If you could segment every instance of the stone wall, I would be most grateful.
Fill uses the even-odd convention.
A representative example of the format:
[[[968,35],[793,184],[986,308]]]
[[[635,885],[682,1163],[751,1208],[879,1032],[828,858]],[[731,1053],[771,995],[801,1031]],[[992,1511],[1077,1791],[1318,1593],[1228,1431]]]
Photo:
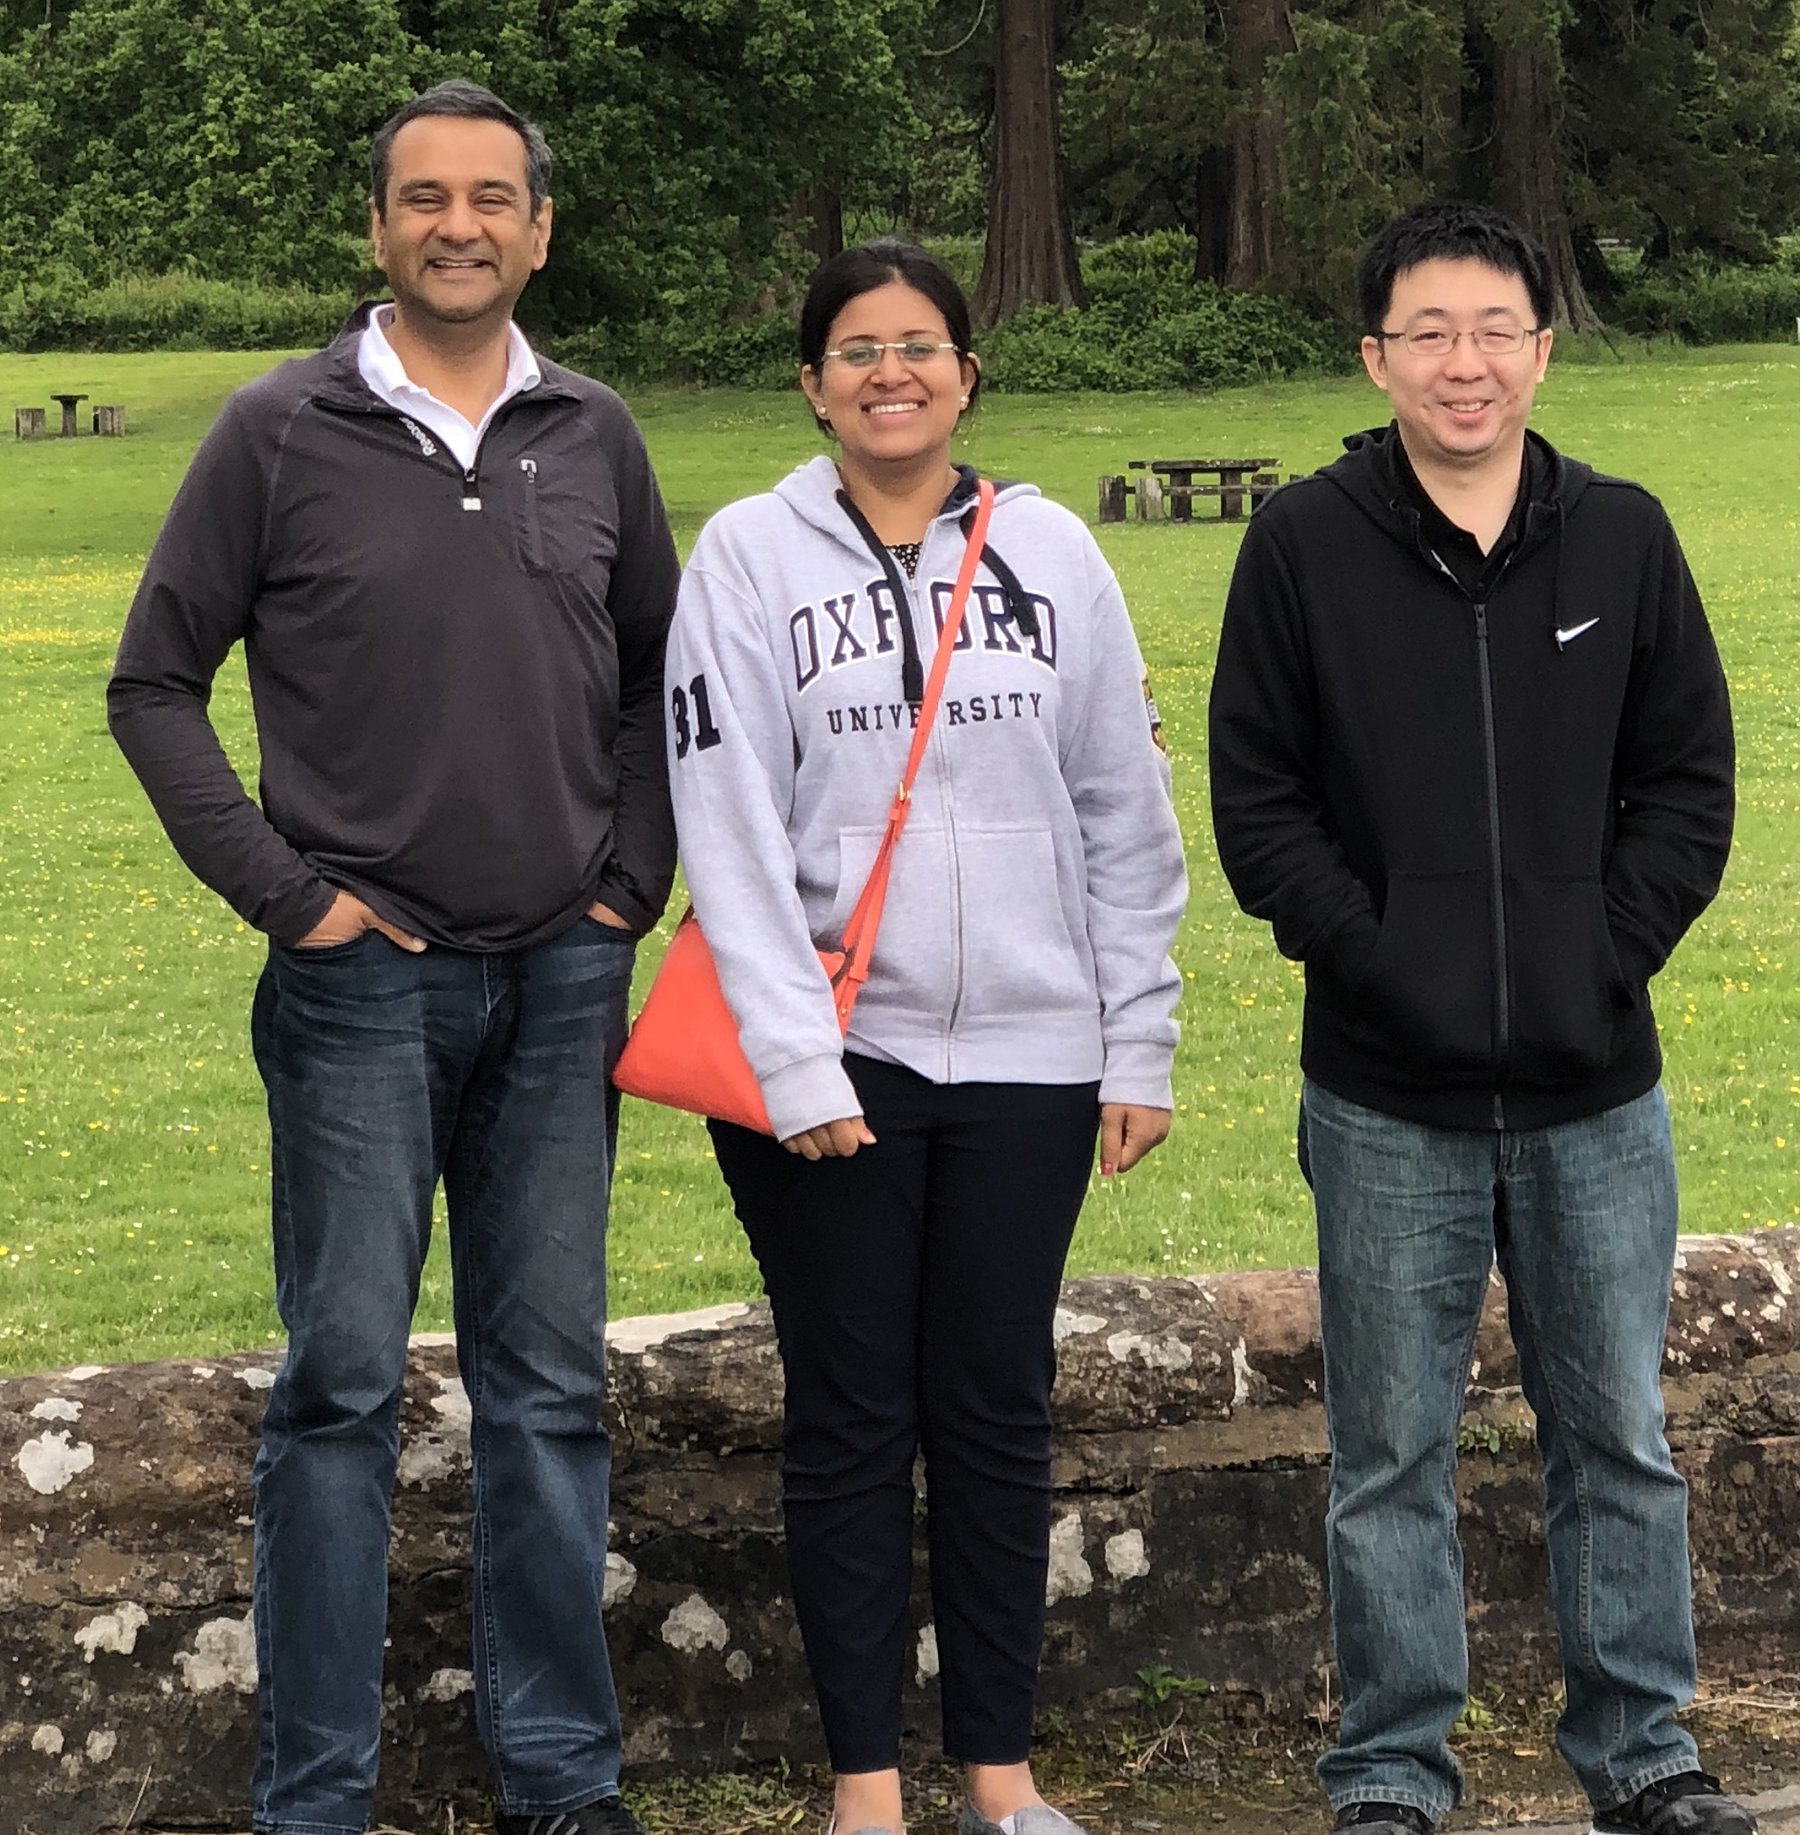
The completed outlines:
[[[261,1354],[35,1375],[0,1382],[0,1830],[70,1835],[130,1825],[244,1828],[253,1702],[248,1471],[273,1359]],[[1182,1279],[1093,1278],[1068,1282],[1059,1319],[1058,1443],[1043,1703],[1082,1724],[1127,1710],[1140,1667],[1157,1664],[1248,1696],[1259,1712],[1294,1717],[1320,1701],[1328,1652],[1322,1537],[1325,1465],[1314,1277],[1297,1271]],[[606,1607],[633,1765],[719,1766],[819,1750],[783,1569],[777,1489],[780,1371],[765,1310],[734,1306],[612,1327],[616,1479]],[[1710,1668],[1792,1667],[1800,1607],[1800,1229],[1684,1242],[1665,1369],[1671,1440],[1691,1485],[1697,1621]],[[420,1339],[412,1355],[395,1525],[382,1811],[390,1820],[437,1825],[447,1795],[472,1804],[484,1781],[473,1733],[466,1633],[468,1409],[446,1340]],[[1530,1416],[1519,1398],[1497,1282],[1480,1336],[1460,1469],[1475,1675],[1519,1690],[1555,1682]],[[934,1643],[920,1564],[910,1722],[934,1738]]]

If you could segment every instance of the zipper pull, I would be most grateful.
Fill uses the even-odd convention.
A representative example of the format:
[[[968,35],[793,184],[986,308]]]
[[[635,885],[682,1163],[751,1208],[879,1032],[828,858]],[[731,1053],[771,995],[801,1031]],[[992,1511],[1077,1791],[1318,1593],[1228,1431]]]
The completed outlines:
[[[480,495],[477,474],[472,467],[463,473],[464,493],[462,500],[462,508],[466,511],[480,512],[483,507]]]

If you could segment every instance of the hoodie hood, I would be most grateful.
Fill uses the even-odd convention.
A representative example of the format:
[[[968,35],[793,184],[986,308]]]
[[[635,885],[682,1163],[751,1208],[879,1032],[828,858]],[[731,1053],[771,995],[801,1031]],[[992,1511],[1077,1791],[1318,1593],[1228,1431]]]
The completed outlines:
[[[1406,489],[1399,462],[1400,437],[1396,422],[1344,436],[1345,455],[1316,474],[1334,485],[1363,511],[1410,549],[1415,546],[1415,517],[1406,499]],[[1531,546],[1547,531],[1558,514],[1566,516],[1574,511],[1596,475],[1590,466],[1563,456],[1544,437],[1528,429],[1525,436],[1530,448],[1543,458],[1542,484],[1535,487],[1528,509],[1524,543]]]
[[[1434,573],[1451,574],[1427,542],[1403,472],[1398,423],[1345,436],[1345,455],[1316,474],[1340,490],[1359,510]],[[1565,457],[1540,435],[1527,428],[1527,460],[1532,484],[1517,547],[1506,566],[1516,566],[1549,540],[1557,544],[1554,584],[1548,607],[1549,630],[1554,634],[1563,630],[1564,568],[1567,523],[1597,476],[1591,467]]]
[[[819,454],[784,477],[774,488],[774,495],[790,506],[807,524],[841,542],[860,556],[867,551],[865,542],[838,499],[843,487],[837,467],[827,455]],[[975,474],[972,467],[958,466],[961,483],[952,490],[933,521],[957,520],[973,499]],[[1034,484],[995,480],[996,508],[1023,497],[1041,495]]]

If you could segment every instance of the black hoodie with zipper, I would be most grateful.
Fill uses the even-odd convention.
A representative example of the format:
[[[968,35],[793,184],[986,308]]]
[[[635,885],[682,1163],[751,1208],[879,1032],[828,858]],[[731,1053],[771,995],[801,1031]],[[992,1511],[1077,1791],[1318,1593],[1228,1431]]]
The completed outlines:
[[[1247,530],[1228,597],[1210,707],[1212,802],[1220,863],[1245,910],[1271,922],[1279,949],[1307,967],[1302,1069],[1328,1091],[1384,1113],[1438,1127],[1533,1129],[1598,1114],[1652,1088],[1662,1063],[1646,985],[1718,889],[1733,829],[1733,744],[1726,685],[1696,589],[1667,516],[1648,492],[1565,458],[1534,434],[1524,514],[1509,555],[1471,595],[1468,571],[1438,557],[1390,428],[1347,439],[1344,458],[1270,497]]]

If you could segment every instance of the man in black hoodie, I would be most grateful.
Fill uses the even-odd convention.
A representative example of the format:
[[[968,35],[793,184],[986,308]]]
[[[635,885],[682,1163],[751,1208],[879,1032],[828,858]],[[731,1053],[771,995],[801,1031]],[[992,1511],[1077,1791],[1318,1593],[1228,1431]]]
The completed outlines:
[[[1544,251],[1496,211],[1454,203],[1415,210],[1379,233],[1360,266],[1364,364],[1394,411],[1390,427],[1348,439],[1346,456],[1266,503],[1245,536],[1228,601],[1211,704],[1212,796],[1220,860],[1241,902],[1307,970],[1298,1151],[1315,1198],[1332,1476],[1326,1541],[1343,1705],[1338,1746],[1319,1765],[1339,1825],[1427,1835],[1461,1794],[1446,1736],[1467,1697],[1467,1657],[1454,1491],[1455,1439],[1482,1297],[1496,1256],[1545,1464],[1547,1542],[1567,1690],[1557,1741],[1592,1801],[1599,1835],[1747,1835],[1754,1823],[1705,1773],[1676,1715],[1694,1689],[1685,1492],[1664,1439],[1659,1374],[1676,1242],[1675,1168],[1648,982],[1717,890],[1731,836],[1733,751],[1726,686],[1696,590],[1665,512],[1645,491],[1565,458],[1525,426],[1550,353],[1551,285]]]

